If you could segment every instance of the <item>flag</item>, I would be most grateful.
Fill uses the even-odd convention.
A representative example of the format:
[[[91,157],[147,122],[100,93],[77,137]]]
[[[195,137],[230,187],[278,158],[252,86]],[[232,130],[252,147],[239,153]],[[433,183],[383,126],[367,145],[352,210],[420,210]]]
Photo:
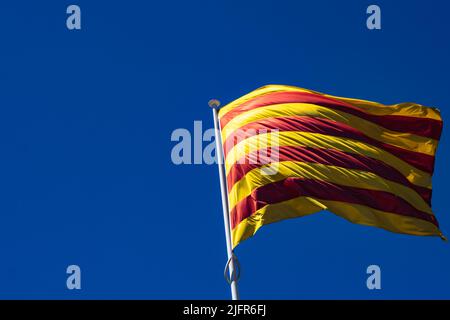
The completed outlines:
[[[219,115],[227,184],[233,247],[254,234],[261,226],[286,219],[305,216],[323,210],[327,210],[354,223],[378,227],[397,233],[426,236],[443,236],[431,208],[431,180],[434,167],[434,159],[443,124],[439,110],[413,103],[404,103],[388,105],[363,100],[338,97],[296,87],[280,85],[268,85],[260,88],[230,103],[219,110]]]

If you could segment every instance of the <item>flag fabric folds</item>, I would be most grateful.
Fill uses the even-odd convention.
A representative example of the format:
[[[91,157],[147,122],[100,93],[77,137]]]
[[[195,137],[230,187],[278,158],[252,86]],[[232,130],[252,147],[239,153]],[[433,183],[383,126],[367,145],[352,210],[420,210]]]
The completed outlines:
[[[394,105],[384,105],[374,102],[332,96],[296,87],[279,85],[270,85],[258,89],[230,103],[219,110],[219,115],[227,181],[233,247],[254,234],[263,225],[286,219],[304,216],[323,210],[327,210],[354,223],[379,227],[394,232],[415,235],[443,236],[431,208],[431,179],[434,168],[434,158],[443,125],[439,110],[412,103],[402,103]]]

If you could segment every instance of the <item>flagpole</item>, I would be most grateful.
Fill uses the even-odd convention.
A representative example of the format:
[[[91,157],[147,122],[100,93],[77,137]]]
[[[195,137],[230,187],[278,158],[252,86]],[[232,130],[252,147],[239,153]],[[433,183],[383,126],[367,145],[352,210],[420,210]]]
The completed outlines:
[[[224,224],[228,259],[225,271],[228,269],[229,275],[229,280],[226,280],[230,283],[232,300],[238,300],[239,296],[237,282],[237,276],[236,259],[233,253],[231,238],[230,218],[229,214],[228,199],[225,176],[225,170],[224,165],[220,126],[218,116],[218,110],[220,106],[220,102],[214,99],[209,101],[209,105],[212,109],[214,122],[216,150],[218,165],[220,184],[222,204]]]

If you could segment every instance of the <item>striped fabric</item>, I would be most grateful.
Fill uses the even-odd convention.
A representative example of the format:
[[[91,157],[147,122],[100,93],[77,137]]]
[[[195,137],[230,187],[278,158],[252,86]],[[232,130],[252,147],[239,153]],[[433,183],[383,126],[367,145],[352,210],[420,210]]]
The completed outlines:
[[[232,102],[220,109],[219,114],[227,178],[233,247],[254,234],[263,225],[285,219],[304,216],[323,210],[328,210],[354,223],[379,227],[394,232],[415,235],[443,236],[431,208],[431,178],[434,167],[434,158],[442,128],[442,121],[438,110],[411,103],[404,103],[388,106],[373,102],[332,96],[291,86],[269,85],[258,89]]]

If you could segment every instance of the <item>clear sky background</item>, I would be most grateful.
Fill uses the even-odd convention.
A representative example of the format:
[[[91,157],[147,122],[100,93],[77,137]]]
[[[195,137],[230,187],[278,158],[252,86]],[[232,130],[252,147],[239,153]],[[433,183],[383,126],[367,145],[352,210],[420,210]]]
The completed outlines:
[[[373,100],[388,104],[411,101],[442,109],[444,129],[437,157],[434,181],[433,208],[445,234],[450,236],[450,222],[447,160],[450,156],[448,120],[450,101],[449,78],[450,71],[449,2],[444,0],[346,1],[236,1],[29,1],[1,1],[0,11],[0,298],[102,298],[229,299],[229,288],[222,276],[226,256],[217,167],[205,165],[174,166],[170,159],[172,130],[180,127],[193,131],[194,120],[201,120],[205,129],[213,126],[208,100],[215,97],[225,103],[265,84],[289,84],[337,95]],[[257,235],[238,246],[236,252],[242,266],[241,297],[248,299],[362,298],[367,299],[418,298],[450,298],[450,244],[435,238],[398,235],[379,229],[352,224],[326,211],[300,219],[285,221],[262,228]],[[369,31],[366,27],[366,7],[372,3],[382,7],[382,31]],[[382,291],[369,291],[366,287],[366,267],[372,263],[382,267]],[[82,291],[66,290],[66,266],[77,263],[82,269]],[[65,25],[67,5],[78,4],[82,12],[82,31],[68,31]]]

